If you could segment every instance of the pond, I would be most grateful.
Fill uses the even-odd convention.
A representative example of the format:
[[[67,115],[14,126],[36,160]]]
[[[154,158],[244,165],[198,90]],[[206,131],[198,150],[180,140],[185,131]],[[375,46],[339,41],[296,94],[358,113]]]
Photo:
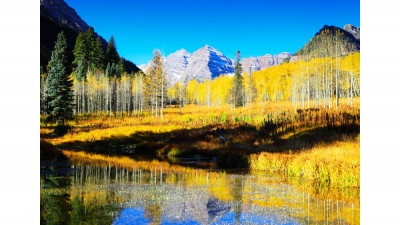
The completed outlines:
[[[165,161],[100,155],[96,154],[76,153],[66,151],[69,160],[61,162],[41,161],[41,224],[48,224],[360,224],[360,210],[356,203],[340,198],[331,197],[329,189],[322,194],[317,194],[305,186],[300,185],[303,181],[297,181],[297,185],[281,174],[270,174],[239,170],[230,171],[218,170],[212,160],[196,162],[196,160],[187,160],[182,164]]]

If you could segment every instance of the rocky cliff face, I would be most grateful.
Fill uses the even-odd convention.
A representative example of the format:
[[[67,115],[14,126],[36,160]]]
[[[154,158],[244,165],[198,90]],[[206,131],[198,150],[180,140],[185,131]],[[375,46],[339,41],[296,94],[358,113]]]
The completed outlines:
[[[177,82],[186,69],[189,63],[189,61],[192,55],[184,49],[181,49],[171,54],[167,57],[165,62],[165,66],[168,70],[168,78],[170,83],[173,84]]]
[[[244,72],[248,73],[261,70],[265,69],[269,67],[275,66],[280,64],[283,63],[284,59],[291,56],[293,54],[286,52],[284,52],[273,56],[269,54],[263,55],[265,56],[260,56],[256,58],[252,57],[247,58],[243,58],[241,62],[242,66]]]
[[[261,70],[261,66],[259,60],[257,60],[261,57],[254,58],[256,57],[251,57],[247,58],[243,58],[240,63],[241,63],[243,71],[249,74],[251,70],[252,71],[257,71]],[[270,61],[265,59],[266,63],[269,63]],[[265,56],[269,56],[271,55],[267,55]],[[264,57],[263,55],[262,57]],[[271,58],[272,60],[272,57]]]
[[[40,14],[45,17],[49,19],[60,26],[72,29],[78,32],[86,32],[89,28],[88,24],[77,14],[75,10],[62,0],[41,0],[40,5]],[[104,49],[107,45],[107,41],[95,32],[95,38],[100,37]]]
[[[87,23],[81,19],[81,17],[77,14],[75,10],[62,0],[40,0],[41,11],[41,15],[45,16],[55,22],[59,24],[73,29],[80,32],[85,32],[89,27]]]
[[[358,40],[360,40],[360,28],[352,25],[350,24],[346,24],[343,29],[350,33]]]
[[[179,81],[186,83],[193,79],[201,82],[207,79],[212,79],[222,74],[229,74],[234,72],[234,68],[233,61],[224,56],[221,52],[207,45],[195,51],[191,57],[185,70],[179,79]]]

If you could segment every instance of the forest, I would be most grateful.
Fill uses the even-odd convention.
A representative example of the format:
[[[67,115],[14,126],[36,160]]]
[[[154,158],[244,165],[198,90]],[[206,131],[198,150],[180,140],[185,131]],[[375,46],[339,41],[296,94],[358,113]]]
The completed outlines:
[[[231,105],[233,110],[237,106],[243,106],[247,108],[254,102],[265,103],[272,101],[292,101],[293,109],[326,108],[337,108],[341,98],[347,98],[346,105],[352,105],[353,99],[360,96],[360,52],[355,52],[341,57],[333,55],[342,47],[337,43],[336,49],[332,47],[330,42],[326,42],[332,52],[327,51],[324,57],[320,57],[309,55],[298,61],[285,63],[259,71],[255,71],[250,74],[245,73],[238,78],[222,74],[215,79],[202,81],[192,80],[187,84],[178,82],[169,88],[167,78],[162,63],[160,50],[155,50],[151,68],[144,73],[140,72],[129,74],[124,71],[123,59],[118,56],[114,40],[112,36],[105,54],[102,50],[100,40],[94,40],[93,30],[89,29],[86,33],[80,33],[77,39],[74,51],[75,59],[73,63],[75,67],[73,73],[67,73],[72,84],[73,100],[71,108],[73,114],[82,114],[91,113],[100,115],[101,113],[116,117],[131,116],[139,116],[149,109],[154,117],[162,116],[164,107],[182,107],[192,104],[199,106],[214,106]],[[41,85],[40,89],[41,107],[41,115],[49,115],[49,108],[47,96],[49,72],[47,67],[47,71],[41,71]],[[236,83],[240,83],[240,91],[234,91]]]

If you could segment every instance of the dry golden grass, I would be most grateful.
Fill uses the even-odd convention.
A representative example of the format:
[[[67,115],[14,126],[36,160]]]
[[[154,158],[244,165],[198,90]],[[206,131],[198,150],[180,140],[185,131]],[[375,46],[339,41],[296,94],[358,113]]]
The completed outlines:
[[[332,186],[339,187],[352,187],[359,188],[360,184],[360,142],[337,142],[327,146],[323,145],[317,146],[311,149],[292,154],[290,153],[263,153],[250,155],[250,165],[251,169],[275,172],[286,172],[289,176],[300,177],[304,177],[315,181],[322,184],[327,183]]]
[[[324,127],[324,124],[300,124],[303,122],[293,121],[298,128],[294,131],[287,131],[283,129],[279,136],[280,140],[287,141],[285,145],[275,145],[275,141],[259,132],[266,118],[274,117],[274,119],[287,118],[289,114],[282,116],[281,112],[291,112],[290,116],[294,115],[293,103],[286,101],[280,102],[254,103],[247,108],[243,107],[234,109],[229,105],[211,107],[190,105],[183,107],[181,114],[179,108],[165,108],[163,119],[153,117],[147,112],[139,117],[130,116],[111,118],[105,114],[97,115],[78,115],[75,120],[67,122],[73,128],[67,135],[56,137],[51,135],[54,128],[43,123],[40,130],[41,138],[59,147],[65,144],[75,145],[93,143],[97,141],[102,145],[108,142],[124,143],[134,139],[139,142],[146,142],[148,148],[160,148],[160,153],[173,155],[180,153],[184,150],[190,150],[198,154],[200,150],[207,154],[211,151],[216,154],[221,149],[227,152],[231,151],[237,153],[241,149],[233,149],[229,144],[221,145],[219,138],[215,136],[207,136],[206,132],[216,128],[224,128],[228,139],[233,142],[267,151],[259,154],[252,154],[249,158],[249,166],[253,169],[272,171],[282,171],[293,177],[303,177],[324,185],[359,188],[360,182],[360,141],[353,138],[339,138],[334,141],[325,142],[323,138],[311,146],[299,145],[295,150],[292,144],[301,144],[306,139],[297,139],[293,137],[300,132],[307,132],[312,129]],[[353,100],[353,107],[346,106],[347,99],[340,99],[341,104],[338,111],[334,109],[320,112],[331,114],[338,118],[336,112],[359,112],[360,100],[358,98]],[[242,151],[246,158],[249,152]],[[314,111],[306,115],[316,115]],[[321,119],[321,115],[316,117]]]
[[[147,111],[143,116],[139,117],[128,116],[115,118],[104,114],[96,115],[77,115],[75,120],[68,121],[68,125],[72,126],[72,131],[62,137],[52,138],[47,138],[45,134],[49,134],[55,129],[45,124],[41,124],[40,132],[43,138],[55,145],[71,142],[78,141],[82,142],[122,137],[127,137],[138,132],[149,132],[158,133],[169,132],[174,130],[189,129],[204,127],[208,125],[216,126],[221,125],[227,126],[245,123],[252,126],[260,127],[264,121],[266,115],[275,114],[284,111],[294,111],[293,104],[288,101],[281,101],[279,102],[259,103],[259,102],[251,104],[248,108],[242,107],[234,109],[229,105],[219,106],[221,107],[211,106],[212,107],[190,105],[183,107],[181,114],[179,108],[165,108],[163,119],[153,117]],[[354,100],[353,108],[359,108],[359,98]],[[347,99],[341,99],[341,102],[346,103]]]

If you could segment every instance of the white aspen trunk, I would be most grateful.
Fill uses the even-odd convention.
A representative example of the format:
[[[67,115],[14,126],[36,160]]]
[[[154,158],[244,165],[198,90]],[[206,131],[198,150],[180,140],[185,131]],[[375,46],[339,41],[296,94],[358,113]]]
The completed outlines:
[[[163,96],[164,92],[164,75],[162,75],[161,78],[162,82],[161,91],[161,120],[163,120],[163,109],[164,95]]]
[[[338,108],[339,100],[338,82],[338,64],[337,47],[338,49],[337,42],[337,38],[336,41],[336,72],[335,70],[336,74],[336,109]]]
[[[85,100],[85,85],[86,87],[85,83],[83,83],[82,94],[82,113],[84,114],[86,110],[84,109],[86,109]]]
[[[322,74],[323,80],[323,91],[322,89],[323,93],[322,92],[323,96],[323,100],[324,104],[323,107],[325,110],[326,106],[326,84],[324,83],[326,83],[325,79],[326,81],[326,77],[325,73],[326,71],[325,67],[326,69],[326,64],[324,64],[323,67],[323,76]]]
[[[109,89],[109,108],[110,118],[112,118],[112,82],[110,79],[109,84],[110,82]]]
[[[301,71],[302,89],[301,88],[302,96],[302,108],[304,111],[305,107],[305,87],[303,86],[305,86],[304,82],[305,84],[304,80],[303,67]]]
[[[158,95],[157,91],[157,87],[156,88],[155,104],[155,108],[156,118],[158,118],[158,96],[156,95]]]
[[[350,104],[352,107],[353,97],[353,78],[352,74],[353,68],[351,63],[350,81],[350,91],[351,95]]]
[[[307,91],[308,97],[307,95],[308,99],[308,110],[310,107],[310,79],[309,68],[308,63],[309,65],[309,60],[307,60]]]
[[[315,68],[315,91],[316,89],[315,93],[317,101],[316,107],[319,108],[320,103],[319,100],[320,102],[319,96],[319,92],[318,77],[318,69],[317,60],[314,56]]]
[[[330,99],[329,97],[330,101],[329,108],[332,108],[333,94],[333,86],[332,88],[333,82],[333,67],[332,56],[331,58],[331,68],[330,79],[331,77],[330,82]]]
[[[347,88],[347,99],[348,97],[347,105],[350,105],[350,96],[349,91],[350,87],[349,89],[349,82],[350,84],[349,79],[349,72],[348,70],[346,74]]]
[[[153,99],[154,95],[153,93],[151,101],[152,114],[152,117],[154,117],[154,111],[153,113],[154,109],[153,111],[154,105],[154,97]]]
[[[81,105],[80,107],[81,101],[81,89],[80,85],[81,86],[79,81],[78,80],[77,87],[77,91],[76,89],[77,95],[77,113],[79,114],[81,113],[80,110]]]
[[[352,107],[353,99],[353,80],[352,73],[350,73],[350,104]]]

